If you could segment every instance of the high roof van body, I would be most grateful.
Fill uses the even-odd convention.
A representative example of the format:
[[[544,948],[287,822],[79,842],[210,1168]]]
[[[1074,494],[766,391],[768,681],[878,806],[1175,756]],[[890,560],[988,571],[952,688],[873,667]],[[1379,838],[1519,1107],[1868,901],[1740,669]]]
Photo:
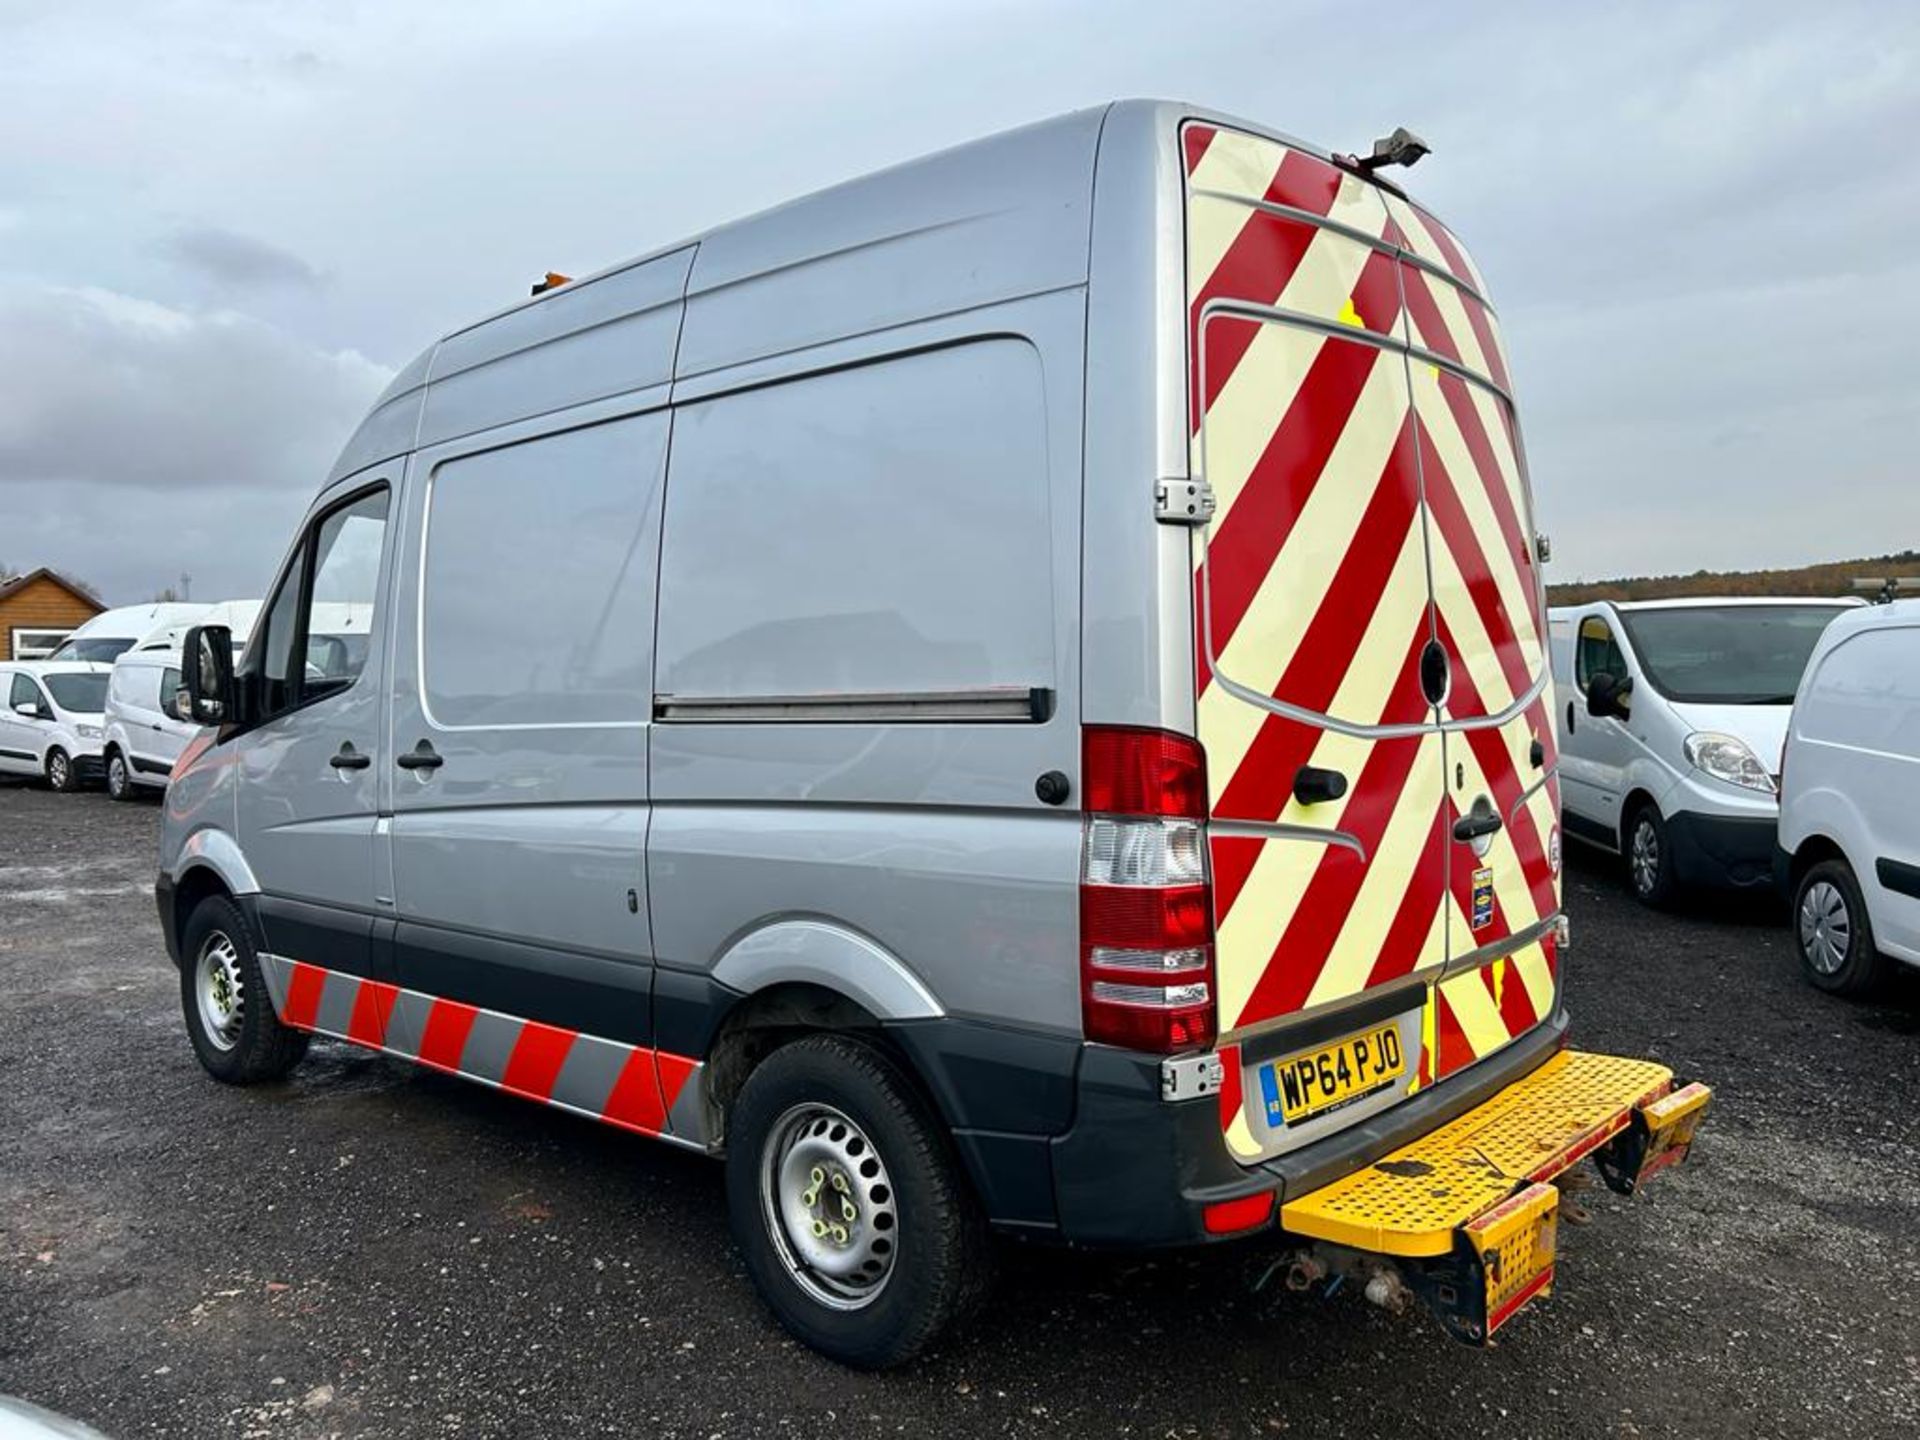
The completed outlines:
[[[551,291],[449,335],[401,372],[345,449],[285,561],[235,675],[218,629],[188,636],[186,683],[206,730],[173,773],[159,899],[196,1052],[221,1079],[283,1074],[314,1034],[336,1036],[725,1159],[737,1238],[768,1303],[806,1341],[856,1364],[894,1364],[924,1346],[980,1289],[986,1233],[1131,1248],[1254,1236],[1305,1264],[1396,1268],[1464,1339],[1481,1340],[1552,1282],[1554,1175],[1592,1153],[1622,1187],[1685,1155],[1708,1093],[1655,1064],[1567,1049],[1554,728],[1534,521],[1504,348],[1483,280],[1454,235],[1366,166],[1185,105],[1128,101],[998,136],[827,190]]]

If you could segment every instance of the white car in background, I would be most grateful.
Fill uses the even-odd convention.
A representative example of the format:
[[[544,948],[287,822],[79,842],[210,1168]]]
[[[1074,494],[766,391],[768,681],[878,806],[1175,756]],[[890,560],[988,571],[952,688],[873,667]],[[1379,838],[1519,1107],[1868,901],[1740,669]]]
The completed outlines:
[[[1552,609],[1549,618],[1550,659],[1560,710],[1563,826],[1567,836],[1626,856],[1632,890],[1641,901],[1658,907],[1688,888],[1764,889],[1772,884],[1778,812],[1778,771],[1793,697],[1814,647],[1832,620],[1865,604],[1858,599],[1691,599],[1600,603]]]
[[[1779,830],[1778,875],[1792,899],[1792,921],[1797,948],[1809,980],[1822,989],[1841,994],[1867,994],[1888,973],[1890,961],[1920,966],[1920,601],[1905,601],[1848,614],[1830,627],[1814,652],[1798,694],[1786,748]]]
[[[154,602],[142,605],[118,607],[104,611],[77,627],[48,658],[63,661],[87,661],[110,665],[121,655],[163,627],[173,625],[184,626],[193,623],[211,607],[204,604],[181,602]]]
[[[173,700],[180,685],[180,641],[191,624],[219,624],[232,630],[235,658],[241,654],[261,605],[258,599],[216,603],[191,621],[165,626],[114,661],[105,710],[106,734],[103,758],[106,789],[117,800],[133,799],[139,787],[166,787],[177,756],[200,727],[179,717]]]
[[[82,662],[45,660],[0,662],[0,691],[6,706],[0,713],[0,773],[42,776],[54,790],[69,792],[101,774],[105,730],[104,707],[110,672],[108,666]]]

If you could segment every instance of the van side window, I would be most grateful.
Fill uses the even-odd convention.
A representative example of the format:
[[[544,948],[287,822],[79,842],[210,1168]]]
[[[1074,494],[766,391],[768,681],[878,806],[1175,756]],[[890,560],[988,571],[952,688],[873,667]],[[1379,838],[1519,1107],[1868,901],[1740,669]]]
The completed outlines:
[[[568,431],[447,461],[435,468],[430,488],[423,571],[422,690],[435,723],[452,726],[645,723],[652,700],[651,654],[661,458],[668,421],[664,411]]]
[[[167,667],[160,672],[161,676],[155,708],[165,712],[169,717],[173,716],[173,703],[175,695],[183,682],[180,669]]]
[[[1606,622],[1598,617],[1590,616],[1581,622],[1576,648],[1576,684],[1583,694],[1587,691],[1592,676],[1601,673],[1611,674],[1617,678],[1625,678],[1628,672],[1623,653]]]
[[[366,663],[390,494],[384,486],[351,500],[322,516],[305,534],[279,589],[265,611],[259,643],[260,715],[267,718],[348,688]]]
[[[676,411],[662,546],[658,674],[661,693],[681,698],[842,697],[858,705],[863,699],[1054,685],[1054,602],[1045,396],[1038,354],[1025,341],[994,339],[868,364],[684,405]]]

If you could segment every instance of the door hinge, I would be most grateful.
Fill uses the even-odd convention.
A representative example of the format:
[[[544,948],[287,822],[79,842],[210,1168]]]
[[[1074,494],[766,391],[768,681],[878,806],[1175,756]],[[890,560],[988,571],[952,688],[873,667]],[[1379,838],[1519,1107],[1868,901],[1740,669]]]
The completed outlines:
[[[1162,523],[1195,526],[1208,524],[1215,512],[1216,502],[1214,494],[1205,479],[1200,477],[1187,478],[1167,477],[1156,481],[1155,498],[1155,519]]]

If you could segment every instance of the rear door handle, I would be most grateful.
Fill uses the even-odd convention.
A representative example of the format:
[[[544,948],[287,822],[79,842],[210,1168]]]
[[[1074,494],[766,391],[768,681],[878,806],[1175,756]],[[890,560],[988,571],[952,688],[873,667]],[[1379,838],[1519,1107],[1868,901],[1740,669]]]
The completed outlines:
[[[371,756],[356,751],[351,742],[343,742],[339,751],[329,758],[329,764],[336,769],[347,770],[357,770],[367,768],[371,763]]]
[[[398,755],[395,763],[401,768],[409,770],[430,770],[439,768],[444,762],[444,758],[438,755],[429,742],[424,738],[418,741],[414,750]]]
[[[1496,834],[1503,828],[1503,822],[1496,811],[1476,805],[1469,813],[1457,819],[1452,828],[1454,840],[1466,842]]]
[[[1301,805],[1310,805],[1338,800],[1346,794],[1348,789],[1348,779],[1341,771],[1307,765],[1296,771],[1292,787],[1293,796]]]
[[[1575,703],[1570,699],[1567,703],[1567,730],[1569,734],[1573,733],[1575,729]]]

